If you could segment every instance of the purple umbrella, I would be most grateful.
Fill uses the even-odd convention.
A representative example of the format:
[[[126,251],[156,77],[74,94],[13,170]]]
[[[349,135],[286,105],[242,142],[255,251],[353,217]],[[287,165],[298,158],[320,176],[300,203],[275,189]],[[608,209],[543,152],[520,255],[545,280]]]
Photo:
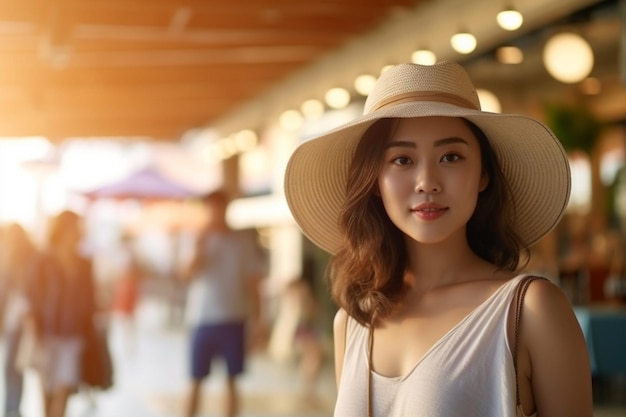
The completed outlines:
[[[84,193],[85,196],[94,199],[103,198],[126,199],[183,199],[199,196],[197,193],[167,178],[153,167],[147,167],[132,174],[118,181]]]

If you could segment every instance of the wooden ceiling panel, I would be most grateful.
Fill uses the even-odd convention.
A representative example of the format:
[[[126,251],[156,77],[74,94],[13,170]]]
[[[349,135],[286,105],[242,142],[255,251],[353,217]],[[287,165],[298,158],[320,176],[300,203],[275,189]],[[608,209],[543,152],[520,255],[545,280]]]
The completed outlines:
[[[285,0],[89,0],[0,0],[0,136],[44,135],[58,141],[74,136],[145,136],[176,141],[187,130],[211,123],[322,56],[370,30],[396,10],[414,7],[417,0],[312,0],[305,2]]]
[[[59,87],[71,91],[76,91],[73,86],[83,87],[87,85],[98,84],[113,89],[143,84],[153,87],[170,84],[201,83],[225,87],[234,88],[237,83],[241,85],[253,83],[262,86],[277,79],[276,73],[288,73],[296,69],[299,64],[275,64],[262,66],[250,65],[239,65],[234,68],[228,65],[177,67],[160,67],[151,69],[147,71],[143,68],[97,68],[90,71],[75,68],[67,71],[57,71],[49,69],[27,68],[22,71],[17,68],[0,68],[0,83],[7,88],[14,88],[18,87],[27,88],[43,83],[52,87]]]

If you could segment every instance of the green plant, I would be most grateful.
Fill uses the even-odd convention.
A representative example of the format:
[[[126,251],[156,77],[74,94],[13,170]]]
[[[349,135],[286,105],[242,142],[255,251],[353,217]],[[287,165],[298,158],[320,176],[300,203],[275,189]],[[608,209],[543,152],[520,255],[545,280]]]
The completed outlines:
[[[578,150],[583,151],[590,155],[601,128],[601,124],[588,110],[581,105],[566,105],[560,104],[550,104],[546,106],[547,123],[550,128],[559,139],[567,152]]]

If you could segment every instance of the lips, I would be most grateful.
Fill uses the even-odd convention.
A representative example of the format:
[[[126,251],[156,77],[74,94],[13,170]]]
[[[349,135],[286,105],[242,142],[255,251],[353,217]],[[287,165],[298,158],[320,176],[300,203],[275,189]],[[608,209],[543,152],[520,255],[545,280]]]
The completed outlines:
[[[412,207],[411,211],[420,212],[433,212],[443,210],[447,210],[447,207],[441,205],[436,203],[422,203],[422,204]]]
[[[436,203],[424,203],[417,206],[412,207],[411,211],[420,218],[424,220],[434,220],[444,215],[448,211],[448,207],[443,206]]]

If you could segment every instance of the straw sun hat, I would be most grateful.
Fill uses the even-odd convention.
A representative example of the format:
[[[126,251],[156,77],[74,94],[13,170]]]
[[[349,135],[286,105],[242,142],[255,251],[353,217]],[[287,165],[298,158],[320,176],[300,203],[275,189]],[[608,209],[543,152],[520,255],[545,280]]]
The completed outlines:
[[[530,245],[536,242],[553,228],[561,218],[569,199],[570,187],[570,172],[567,156],[559,141],[545,125],[527,116],[484,112],[480,110],[480,104],[474,85],[461,65],[449,62],[442,62],[431,66],[412,64],[397,65],[382,74],[365,103],[363,115],[348,123],[301,144],[290,157],[285,174],[285,192],[288,205],[302,232],[314,243],[331,254],[338,252],[342,240],[337,227],[338,219],[345,197],[348,172],[355,149],[364,132],[376,121],[382,118],[405,118],[435,116],[463,117],[478,126],[488,138],[511,188],[511,197],[514,201],[516,217],[512,219],[513,226],[524,244]]]

